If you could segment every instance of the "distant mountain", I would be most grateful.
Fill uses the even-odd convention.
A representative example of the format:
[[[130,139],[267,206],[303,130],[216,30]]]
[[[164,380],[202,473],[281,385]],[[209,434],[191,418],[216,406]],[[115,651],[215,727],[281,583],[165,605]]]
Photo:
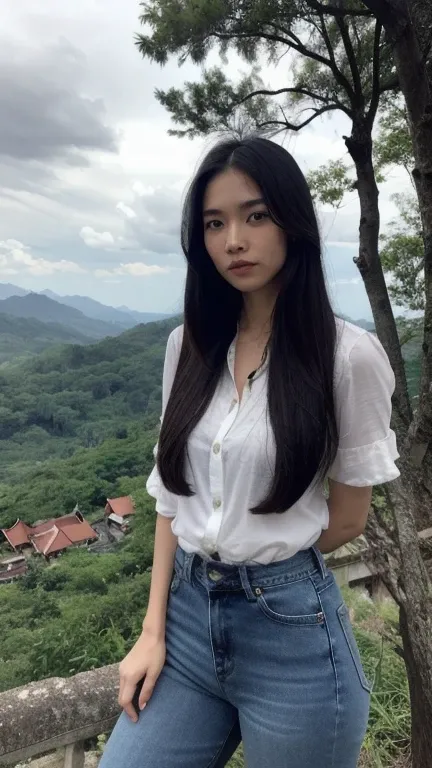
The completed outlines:
[[[109,306],[103,304],[87,296],[71,295],[61,296],[45,288],[40,294],[44,295],[57,302],[78,310],[90,318],[107,322],[113,322],[121,326],[126,330],[136,325],[137,321],[129,312],[121,311]]]
[[[93,342],[89,337],[56,323],[43,323],[33,318],[16,317],[6,314],[0,314],[0,364],[18,357],[37,355],[49,347],[59,344],[89,344]]]
[[[116,308],[97,301],[87,296],[75,295],[68,295],[62,296],[48,289],[45,289],[39,292],[33,292],[47,297],[59,303],[73,308],[78,310],[88,317],[94,319],[116,324],[124,330],[131,328],[140,323],[147,323],[167,319],[173,315],[163,313],[155,313],[141,312],[129,309],[130,308],[124,305]],[[0,300],[6,299],[12,296],[23,296],[33,293],[9,283],[0,283]]]
[[[375,331],[375,326],[373,322],[368,320],[362,319],[355,320],[347,316],[343,315],[339,315],[340,318],[357,326],[363,328],[368,331]]]
[[[29,292],[24,289],[9,283],[0,283],[0,300],[6,299],[12,296],[23,296],[28,294]]]
[[[139,323],[146,323],[159,321],[168,319],[177,315],[171,314],[154,313],[142,312],[130,309],[124,305],[117,308],[118,311],[125,312],[132,316]]]
[[[125,330],[121,324],[100,321],[88,317],[78,310],[53,300],[43,295],[35,293],[30,293],[22,297],[12,296],[7,299],[0,301],[0,312],[17,317],[34,318],[44,323],[57,323],[94,340],[101,339],[108,336],[117,336]]]

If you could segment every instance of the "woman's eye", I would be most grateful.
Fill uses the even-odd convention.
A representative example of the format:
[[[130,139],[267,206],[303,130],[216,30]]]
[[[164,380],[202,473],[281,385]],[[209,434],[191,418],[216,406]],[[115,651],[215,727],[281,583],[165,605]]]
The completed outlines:
[[[217,229],[221,227],[216,226],[216,227],[211,225],[219,225],[223,223],[218,220],[210,220],[212,221],[208,221],[205,226],[205,229]]]
[[[256,221],[260,221],[264,218],[268,218],[268,213],[264,212],[255,212],[251,214],[250,219],[252,219],[252,217],[258,217],[252,220]]]

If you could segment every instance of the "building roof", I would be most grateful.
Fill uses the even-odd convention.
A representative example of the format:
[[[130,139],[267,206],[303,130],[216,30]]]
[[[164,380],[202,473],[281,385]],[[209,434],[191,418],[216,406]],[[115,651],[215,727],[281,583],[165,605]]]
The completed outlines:
[[[60,529],[72,525],[76,525],[78,520],[80,521],[82,517],[78,518],[74,513],[57,518],[53,518],[42,522],[36,525],[30,526],[18,519],[15,524],[8,529],[0,529],[8,540],[11,545],[15,548],[29,543],[29,537],[50,530],[54,524]]]
[[[72,543],[77,543],[89,539],[98,538],[98,534],[96,532],[86,520],[81,523],[77,523],[74,525],[69,525],[63,529],[63,532]]]
[[[85,540],[97,538],[97,534],[87,521],[83,520],[75,514],[71,514],[45,521],[34,526],[29,526],[18,519],[10,529],[1,529],[10,544],[15,548],[27,544],[32,544],[36,551],[46,554],[50,554],[54,552]]]
[[[0,571],[0,582],[6,582],[11,580],[17,576],[22,575],[27,572],[28,567],[26,562],[22,564],[18,564],[12,567],[8,570]]]
[[[52,528],[42,533],[35,534],[29,538],[36,552],[45,555],[52,554],[71,546],[71,542],[67,537],[64,532],[59,529],[54,525]]]
[[[0,568],[9,566],[11,564],[21,563],[26,560],[25,555],[19,555],[14,556],[1,560],[0,561]]]
[[[54,525],[47,531],[35,534],[30,537],[31,542],[36,551],[46,556],[65,549],[75,544],[91,539],[98,538],[97,534],[85,520],[74,525],[66,525],[63,530]]]
[[[0,529],[9,542],[13,547],[21,546],[29,543],[28,536],[32,530],[30,526],[29,526],[19,519],[18,518],[14,525],[7,529]]]
[[[122,518],[128,515],[135,514],[135,510],[133,501],[131,496],[125,496],[112,499],[107,499],[107,506],[109,506],[114,514]]]

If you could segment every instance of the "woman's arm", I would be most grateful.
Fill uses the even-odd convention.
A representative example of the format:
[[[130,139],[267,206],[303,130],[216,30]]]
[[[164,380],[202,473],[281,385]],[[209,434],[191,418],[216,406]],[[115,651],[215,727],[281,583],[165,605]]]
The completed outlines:
[[[143,622],[143,634],[148,634],[160,638],[164,638],[165,634],[166,612],[169,589],[172,576],[175,553],[177,545],[177,539],[172,532],[171,527],[172,519],[158,514],[156,523],[154,553],[149,600],[146,615]]]
[[[349,486],[329,479],[329,497],[327,502],[329,510],[329,528],[323,531],[315,545],[324,555],[332,552],[346,543],[351,541],[363,533],[369,512],[372,494],[372,487],[357,487]]]

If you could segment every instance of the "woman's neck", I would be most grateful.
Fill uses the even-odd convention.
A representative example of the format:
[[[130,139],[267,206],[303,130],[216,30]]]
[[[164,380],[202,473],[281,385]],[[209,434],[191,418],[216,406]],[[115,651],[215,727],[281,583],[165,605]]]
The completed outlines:
[[[240,322],[240,330],[246,333],[261,334],[270,334],[272,323],[272,315],[277,296],[275,289],[271,290],[271,286],[265,286],[267,287],[259,291],[243,294],[243,307]]]

